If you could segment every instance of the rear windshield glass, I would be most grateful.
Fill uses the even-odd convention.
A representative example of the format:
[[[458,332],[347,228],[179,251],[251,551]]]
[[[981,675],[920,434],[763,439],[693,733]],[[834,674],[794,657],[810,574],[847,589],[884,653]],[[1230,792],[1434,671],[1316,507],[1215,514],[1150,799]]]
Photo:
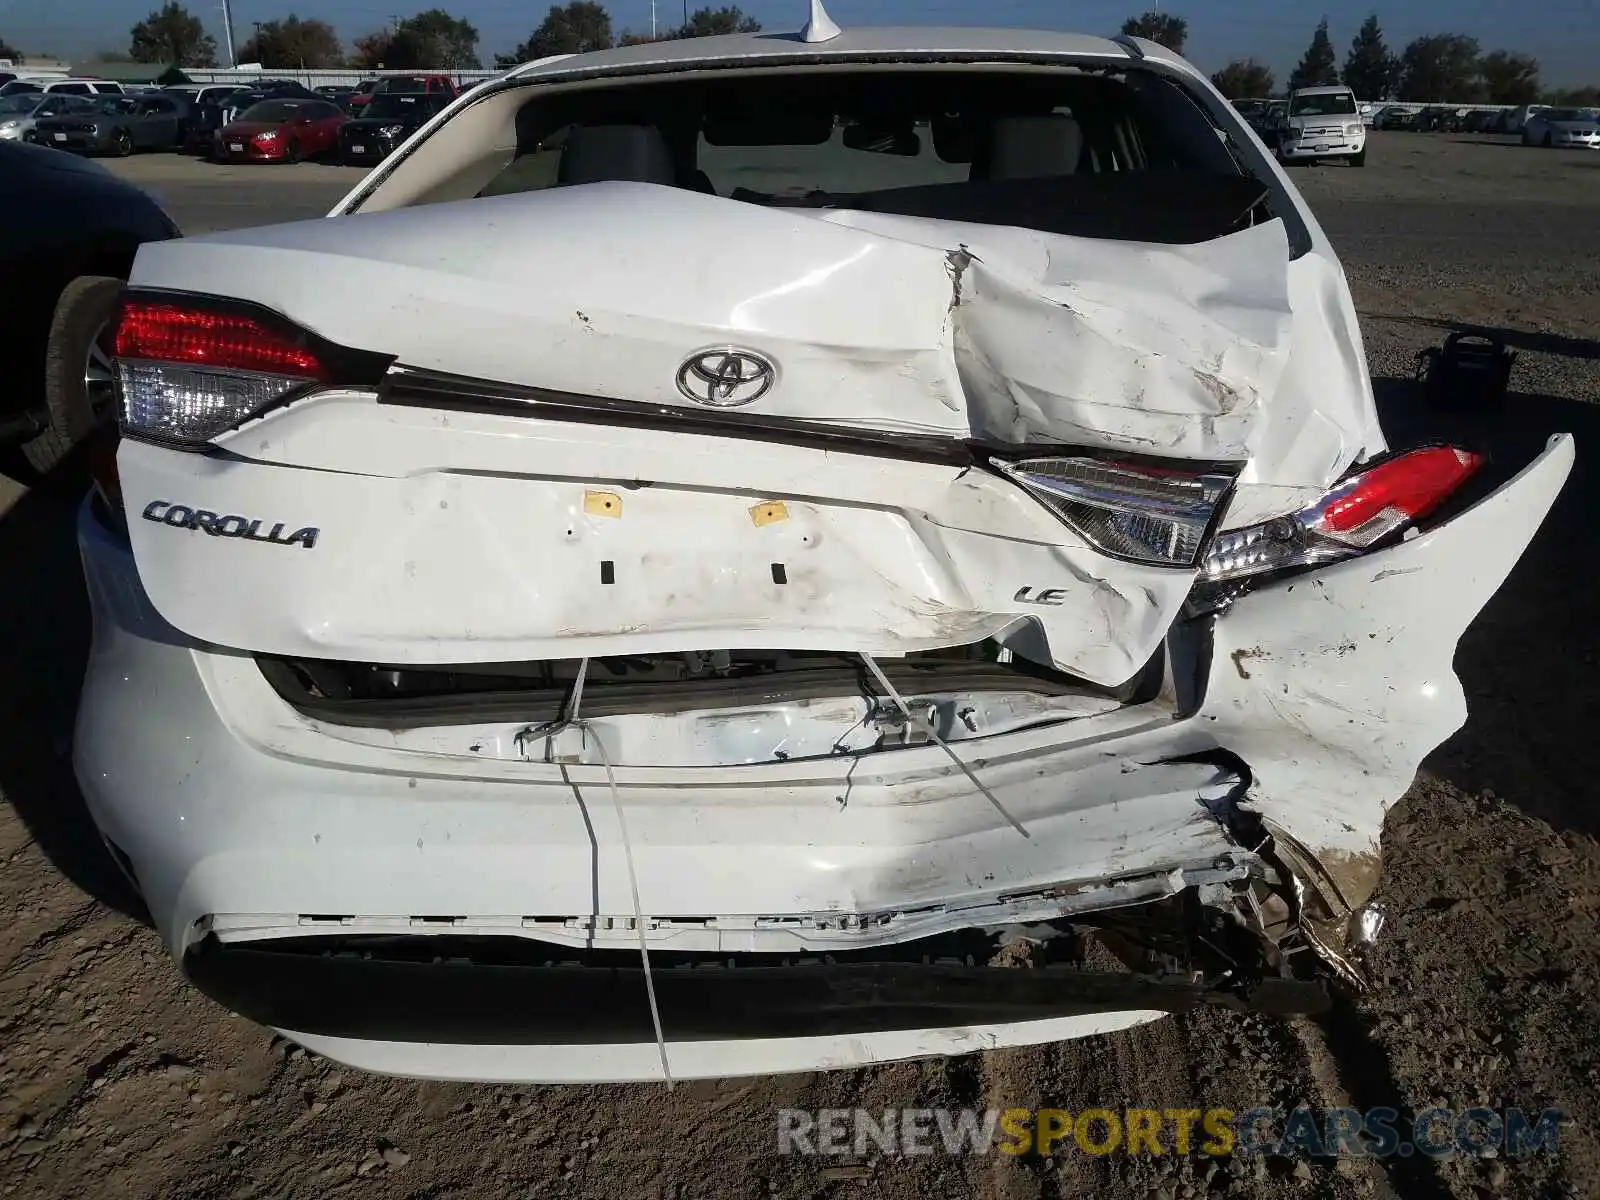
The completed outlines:
[[[1353,95],[1349,93],[1324,94],[1293,97],[1290,102],[1290,114],[1296,116],[1342,115],[1353,115],[1357,111]]]
[[[1081,235],[1170,242],[1204,241],[1271,215],[1265,209],[1266,188],[1243,171],[1225,132],[1174,84],[1147,71],[1131,76],[993,71],[905,70],[779,73],[721,80],[692,79],[563,92],[529,101],[518,114],[516,157],[477,194],[490,195],[609,180],[655,183],[767,206],[832,207],[1026,227]]]
[[[304,105],[283,101],[264,101],[253,105],[243,111],[237,119],[242,122],[271,123],[282,123],[302,114],[306,111]]]
[[[406,118],[437,111],[438,105],[431,97],[420,94],[400,95],[378,95],[363,108],[361,116],[382,119],[394,118]]]
[[[381,94],[422,93],[427,91],[427,81],[422,77],[387,77],[376,86],[376,93]]]

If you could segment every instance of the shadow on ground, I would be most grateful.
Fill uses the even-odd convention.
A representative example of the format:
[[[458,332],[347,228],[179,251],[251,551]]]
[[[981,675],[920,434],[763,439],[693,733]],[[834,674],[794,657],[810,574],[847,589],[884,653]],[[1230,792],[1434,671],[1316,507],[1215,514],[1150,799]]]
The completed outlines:
[[[1537,394],[1512,393],[1501,412],[1492,416],[1441,412],[1411,379],[1380,378],[1373,380],[1385,433],[1393,446],[1440,438],[1489,452],[1488,482],[1503,483],[1537,457],[1553,433],[1572,433],[1578,446],[1574,469],[1551,514],[1510,576],[1460,642],[1455,663],[1467,694],[1467,725],[1431,757],[1426,766],[1471,795],[1488,791],[1556,828],[1600,836],[1600,804],[1592,800],[1595,779],[1600,772],[1600,739],[1592,730],[1596,673],[1600,666],[1600,561],[1593,553],[1595,514],[1600,511],[1600,406]]]
[[[74,536],[75,502],[39,489],[25,494],[0,519],[0,630],[0,792],[56,867],[85,893],[139,920],[148,920],[140,899],[118,870],[94,828],[75,783],[70,758],[71,735],[89,644],[90,620]]]
[[[1514,350],[1591,360],[1600,360],[1600,341],[1586,338],[1576,338],[1505,327],[1466,324],[1441,319],[1362,311],[1359,316],[1366,321],[1380,321],[1495,338]]]

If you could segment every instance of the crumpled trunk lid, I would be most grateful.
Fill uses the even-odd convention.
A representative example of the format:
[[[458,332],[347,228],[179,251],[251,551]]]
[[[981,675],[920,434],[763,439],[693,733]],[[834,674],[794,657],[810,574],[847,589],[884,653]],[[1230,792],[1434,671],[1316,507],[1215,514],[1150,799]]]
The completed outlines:
[[[280,655],[403,664],[485,662],[734,648],[901,654],[1001,637],[1031,660],[1113,687],[1137,674],[1155,651],[1191,587],[1194,571],[1119,561],[1097,551],[1014,483],[963,459],[963,442],[1066,445],[1237,463],[1244,513],[1325,483],[1371,440],[1370,395],[1349,373],[1354,325],[1336,266],[1312,254],[1292,264],[1278,221],[1195,247],[1134,244],[861,212],[771,209],[650,185],[604,184],[219,234],[142,249],[132,286],[235,297],[271,307],[335,343],[397,356],[403,370],[385,399],[338,391],[294,402],[218,439],[227,455],[203,458],[129,442],[120,460],[134,548],[153,603],[181,631],[218,644]],[[733,412],[739,428],[681,431],[549,418],[536,395],[630,403],[664,414],[728,416],[679,389],[680,368],[697,354],[731,346],[765,355],[777,371],[768,393]],[[512,386],[497,406],[396,402],[419,374]],[[784,442],[780,426],[858,431],[850,452]],[[921,456],[878,436],[909,434],[956,452]],[[233,536],[282,526],[281,539]]]
[[[276,308],[333,341],[396,355],[408,366],[589,396],[694,408],[675,383],[682,363],[697,351],[729,344],[763,353],[777,366],[777,383],[740,415],[802,419],[865,429],[1069,444],[1209,459],[1255,459],[1263,481],[1305,484],[1295,451],[1276,448],[1263,457],[1269,419],[1305,427],[1318,473],[1372,438],[1371,399],[1348,338],[1328,317],[1338,269],[1313,255],[1291,265],[1283,225],[1275,220],[1195,247],[1137,244],[945,221],[836,210],[775,209],[644,184],[607,183],[211,235],[140,255],[133,283],[239,296]],[[1328,359],[1347,366],[1329,378]]]

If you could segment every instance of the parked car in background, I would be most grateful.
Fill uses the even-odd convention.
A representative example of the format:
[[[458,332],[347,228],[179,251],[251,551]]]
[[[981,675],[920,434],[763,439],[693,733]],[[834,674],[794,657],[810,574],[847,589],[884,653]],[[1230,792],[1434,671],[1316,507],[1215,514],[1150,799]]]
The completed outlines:
[[[121,95],[125,90],[121,84],[113,81],[94,79],[69,78],[46,83],[43,90],[50,93],[55,93],[88,96]]]
[[[1528,119],[1536,114],[1547,111],[1552,106],[1540,104],[1529,104],[1506,110],[1504,119],[1500,131],[1507,134],[1521,134]]]
[[[1521,135],[1523,144],[1555,148],[1573,147],[1600,148],[1600,120],[1593,111],[1574,108],[1551,108],[1531,115],[1524,124]]]
[[[36,146],[5,142],[0,143],[0,279],[7,281],[4,321],[0,321],[0,357],[7,365],[7,384],[0,392],[0,441],[21,445],[28,462],[38,471],[49,470],[86,432],[84,414],[114,412],[114,384],[106,327],[114,314],[120,287],[141,244],[181,236],[176,225],[147,194],[93,162]]]
[[[251,91],[272,98],[318,98],[318,93],[306,85],[293,80],[268,78],[258,78],[248,85]]]
[[[1322,979],[1363,987],[1382,917],[1383,817],[1467,714],[1455,648],[1535,535],[1573,467],[1573,439],[1555,436],[1495,490],[1470,449],[1386,441],[1346,274],[1313,209],[1200,71],[1161,45],[1056,32],[818,27],[806,34],[714,36],[542,60],[500,77],[369,174],[328,217],[183,239],[141,250],[116,331],[122,505],[83,506],[77,523],[94,631],[70,753],[87,808],[191,985],[329,1059],[370,1070],[458,1080],[601,1082],[805,1071],[1097,1035],[1210,1002],[1283,1014],[1326,1009]],[[1303,139],[1327,121],[1349,153],[1355,103],[1323,95],[1301,105]]]
[[[350,118],[340,107],[325,99],[265,99],[242,111],[218,131],[213,156],[219,162],[267,161],[275,162],[295,162],[337,152],[338,128]]]
[[[1416,131],[1418,127],[1417,113],[1410,108],[1396,105],[1387,107],[1378,115],[1374,127],[1381,131]]]
[[[1361,121],[1355,97],[1350,88],[1341,85],[1297,89],[1289,98],[1277,150],[1279,160],[1285,163],[1298,163],[1323,159],[1345,161],[1356,167],[1364,166],[1366,130]]]
[[[351,96],[345,99],[344,107],[351,112],[365,104],[380,82],[379,78],[370,78],[361,81],[356,85]]]
[[[0,140],[27,140],[39,118],[93,111],[97,104],[90,98],[68,95],[47,95],[42,92],[31,93],[18,93],[0,98]]]
[[[380,162],[402,142],[452,101],[449,96],[420,94],[385,94],[376,96],[360,110],[360,115],[341,126],[339,132],[339,159],[342,164],[356,166],[373,165]]]
[[[1501,114],[1499,110],[1489,109],[1475,109],[1469,110],[1462,122],[1462,131],[1470,133],[1485,133],[1494,131],[1501,120]]]
[[[348,111],[349,99],[357,93],[355,87],[347,85],[320,85],[312,90],[320,97],[338,105]]]
[[[19,94],[39,94],[43,92],[44,85],[35,81],[22,79],[16,79],[0,85],[0,99]]]
[[[376,81],[371,91],[351,98],[352,115],[377,95],[410,94],[440,95],[452,99],[459,94],[459,88],[449,76],[438,74],[418,74],[416,75],[386,76]]]
[[[227,121],[228,114],[240,108],[269,98],[240,85],[217,85],[203,90],[191,108],[185,136],[184,151],[209,156],[214,145],[216,132]]]
[[[141,149],[178,149],[182,143],[188,119],[188,105],[182,98],[156,93],[137,96],[126,95],[98,97],[87,111],[73,112],[37,120],[28,139],[53,148],[126,157]]]

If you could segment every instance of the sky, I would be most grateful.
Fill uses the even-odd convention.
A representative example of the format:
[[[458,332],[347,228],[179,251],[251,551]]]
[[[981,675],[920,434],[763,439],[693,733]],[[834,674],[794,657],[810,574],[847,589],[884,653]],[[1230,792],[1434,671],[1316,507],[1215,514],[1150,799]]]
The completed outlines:
[[[1380,7],[1369,0],[1162,0],[1158,7],[1183,15],[1189,22],[1188,57],[1209,73],[1233,58],[1254,57],[1272,67],[1280,86],[1306,47],[1319,19],[1326,14],[1340,62],[1365,15],[1376,7],[1388,46],[1396,52],[1413,37],[1442,31],[1476,36],[1485,51],[1501,48],[1532,54],[1540,61],[1546,86],[1600,84],[1600,13],[1594,0],[1545,0],[1537,5],[1513,0],[1399,0]],[[1148,0],[919,0],[827,0],[829,13],[843,26],[911,24],[982,25],[1114,33],[1126,17],[1147,6]],[[481,53],[487,65],[495,52],[508,52],[536,27],[551,2],[515,3],[510,0],[277,0],[232,0],[235,35],[241,46],[255,22],[296,14],[330,21],[347,43],[399,16],[437,5],[474,23],[482,34]],[[0,36],[24,52],[82,58],[99,49],[126,50],[129,28],[162,0],[0,0]],[[809,0],[747,0],[739,6],[770,30],[799,27],[804,22]],[[650,0],[615,0],[607,4],[615,29],[650,30]],[[184,0],[223,46],[219,0]],[[664,26],[683,19],[682,0],[658,0],[657,19]]]

